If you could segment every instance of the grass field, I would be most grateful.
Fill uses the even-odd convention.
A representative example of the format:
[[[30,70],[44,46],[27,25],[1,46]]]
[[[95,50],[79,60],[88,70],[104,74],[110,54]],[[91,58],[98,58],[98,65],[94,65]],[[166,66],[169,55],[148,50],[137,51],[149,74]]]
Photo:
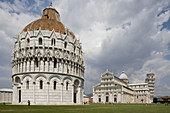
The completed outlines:
[[[45,106],[41,105],[28,106],[24,105],[4,105],[0,104],[0,113],[36,113],[170,113],[170,106],[166,106],[163,104],[150,104],[146,106],[145,104],[116,104],[112,105],[108,104],[100,104],[82,105],[49,105]]]

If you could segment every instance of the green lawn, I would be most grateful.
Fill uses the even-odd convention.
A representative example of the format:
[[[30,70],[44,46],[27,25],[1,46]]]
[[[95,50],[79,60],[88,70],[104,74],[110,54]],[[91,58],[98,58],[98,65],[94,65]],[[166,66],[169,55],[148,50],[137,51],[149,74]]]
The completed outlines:
[[[165,104],[150,104],[146,106],[145,104],[116,104],[112,105],[108,104],[100,104],[82,105],[46,105],[48,106],[40,105],[29,106],[23,105],[4,105],[0,104],[0,113],[36,113],[170,113],[170,105],[168,106],[163,105]]]

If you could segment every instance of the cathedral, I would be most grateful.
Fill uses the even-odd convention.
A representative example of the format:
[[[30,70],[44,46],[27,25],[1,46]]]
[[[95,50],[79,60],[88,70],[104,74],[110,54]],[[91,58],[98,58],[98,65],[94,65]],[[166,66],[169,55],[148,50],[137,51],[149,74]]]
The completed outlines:
[[[74,33],[63,25],[61,21],[59,12],[50,5],[50,6],[44,9],[43,13],[41,18],[30,23],[16,36],[15,41],[14,47],[12,51],[12,77],[13,95],[13,99],[12,104],[27,104],[28,101],[35,105],[41,104],[48,105],[73,104],[82,104],[83,100],[84,88],[84,74],[85,66],[82,48],[80,41],[75,37]]]
[[[145,82],[143,83],[130,84],[129,81],[129,80],[125,72],[123,71],[119,78],[117,77],[112,73],[107,70],[106,72],[101,75],[101,83],[100,83],[93,87],[93,102],[96,103],[151,103],[153,102],[154,90],[154,86],[155,82],[154,73],[148,73],[146,76]]]

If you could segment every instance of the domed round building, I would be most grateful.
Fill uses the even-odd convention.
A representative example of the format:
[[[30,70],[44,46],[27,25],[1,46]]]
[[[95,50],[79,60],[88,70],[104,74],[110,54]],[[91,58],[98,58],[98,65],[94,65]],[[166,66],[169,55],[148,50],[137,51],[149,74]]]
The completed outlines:
[[[16,36],[14,47],[12,51],[12,65],[13,99],[13,104],[27,104],[28,100],[33,104],[53,104],[51,105],[60,104],[81,104],[83,100],[84,84],[84,68],[85,70],[84,59],[82,49],[80,42],[76,38],[73,32],[64,26],[60,20],[60,15],[57,10],[50,6],[43,10],[43,13],[41,18],[28,24],[23,30],[23,31]]]
[[[129,80],[125,72],[123,70],[122,73],[119,78],[120,79],[127,83],[129,83]]]

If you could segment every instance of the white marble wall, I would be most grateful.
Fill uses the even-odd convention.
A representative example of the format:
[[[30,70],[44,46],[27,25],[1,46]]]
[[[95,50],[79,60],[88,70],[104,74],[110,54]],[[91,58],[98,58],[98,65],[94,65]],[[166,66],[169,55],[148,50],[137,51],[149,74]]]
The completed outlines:
[[[21,100],[20,104],[27,104],[27,101],[30,100],[31,102],[31,104],[74,104],[74,95],[73,97],[74,91],[74,81],[79,81],[76,98],[76,104],[82,104],[83,100],[82,92],[83,94],[83,86],[82,88],[83,79],[72,76],[68,77],[68,75],[49,74],[42,73],[40,74],[18,75],[14,77],[14,81],[16,78],[16,77],[20,77],[21,81],[21,83],[15,83],[15,80],[14,83],[13,88],[14,96],[13,94],[14,99],[13,100],[13,104],[19,104],[19,96],[18,91],[20,88],[21,92]],[[44,81],[43,82],[43,89],[40,89],[40,80]],[[27,89],[27,81],[29,81],[29,89]],[[54,89],[54,81],[56,81],[56,89]],[[66,88],[66,82],[68,82],[68,91]]]
[[[79,41],[75,37],[69,36],[52,31],[42,30],[34,31],[23,32],[19,34],[16,38],[14,47],[12,53],[12,73],[14,97],[13,102],[14,104],[27,104],[27,101],[30,100],[32,104],[74,104],[74,81],[77,80],[79,81],[79,86],[77,89],[76,99],[76,103],[82,103],[84,83],[84,72],[85,66],[83,54],[81,45]],[[43,82],[43,89],[40,89],[40,83],[41,79]],[[19,90],[21,90],[21,102],[19,103]],[[19,77],[21,82],[16,83],[16,77]],[[56,90],[54,90],[54,81],[57,81]],[[27,89],[26,81],[29,81],[29,89]],[[40,38],[42,38],[42,45],[38,43]],[[66,90],[66,82],[69,82],[68,86],[68,90]],[[55,45],[50,42],[55,39]],[[56,68],[54,65],[56,59]],[[65,43],[68,45],[65,47]],[[29,44],[28,41],[26,41],[29,40]]]
[[[109,102],[113,102],[114,104],[114,97],[115,95],[117,99],[117,103],[151,103],[153,100],[154,99],[150,97],[152,96],[150,89],[148,85],[148,83],[129,84],[127,84],[120,80],[119,78],[113,77],[114,76],[113,73],[108,72],[106,71],[105,73],[101,75],[101,83],[93,87],[93,101],[94,103],[98,103],[99,101],[99,95],[101,99],[102,104],[106,102],[106,96],[109,96]],[[112,77],[112,79],[106,80],[109,78],[107,77]]]
[[[6,91],[0,91],[0,103],[4,103],[3,102],[7,103],[11,103],[12,101],[12,92]]]

